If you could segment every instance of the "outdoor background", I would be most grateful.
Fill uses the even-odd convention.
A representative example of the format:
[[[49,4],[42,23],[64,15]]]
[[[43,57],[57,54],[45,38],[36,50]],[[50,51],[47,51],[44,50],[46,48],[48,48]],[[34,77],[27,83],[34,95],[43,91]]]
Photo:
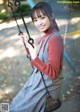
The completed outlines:
[[[60,32],[64,40],[64,45],[65,49],[64,60],[63,73],[64,79],[62,87],[61,96],[62,103],[61,107],[57,110],[54,112],[79,112],[80,110],[80,2],[79,0],[72,2],[72,0],[66,0],[65,1],[63,4],[64,0],[38,0],[34,0],[35,4],[39,2],[40,1],[44,1],[48,2],[51,6],[53,10],[56,20],[57,23],[60,29]],[[30,63],[26,56],[26,52],[23,44],[19,38],[18,35],[18,30],[15,20],[14,22],[14,18],[10,9],[10,7],[8,7],[8,3],[7,0],[0,0],[0,103],[10,103],[13,98],[19,91],[24,85],[28,79],[32,70]],[[30,15],[31,10],[31,6],[28,1],[32,1],[30,0],[20,0],[21,2],[21,9],[27,26],[31,36],[35,41],[35,43],[38,41],[43,34],[36,29],[31,20]],[[17,19],[17,21],[21,29],[24,33],[27,36],[20,14],[16,7],[15,6],[13,7],[15,15]],[[67,33],[65,36],[65,31],[67,31]],[[13,4],[13,0],[9,0],[12,2]]]

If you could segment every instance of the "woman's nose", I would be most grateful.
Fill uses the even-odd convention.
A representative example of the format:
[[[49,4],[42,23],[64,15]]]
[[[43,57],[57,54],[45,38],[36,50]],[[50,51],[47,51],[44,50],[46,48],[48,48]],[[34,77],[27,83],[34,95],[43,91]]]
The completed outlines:
[[[39,18],[38,21],[38,25],[42,25],[43,23]]]

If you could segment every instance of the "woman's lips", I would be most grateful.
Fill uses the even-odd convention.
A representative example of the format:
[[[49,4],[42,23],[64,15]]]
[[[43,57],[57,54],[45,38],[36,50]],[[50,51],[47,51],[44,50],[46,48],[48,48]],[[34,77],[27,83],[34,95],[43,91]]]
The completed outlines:
[[[40,29],[43,29],[45,27],[43,26],[39,26]]]

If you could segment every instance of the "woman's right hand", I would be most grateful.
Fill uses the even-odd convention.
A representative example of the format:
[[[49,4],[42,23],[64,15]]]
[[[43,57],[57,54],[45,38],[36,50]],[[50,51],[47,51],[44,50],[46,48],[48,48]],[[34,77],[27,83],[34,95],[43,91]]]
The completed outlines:
[[[18,37],[22,40],[21,41],[27,45],[28,40],[26,36],[22,33],[18,35],[20,36]]]
[[[28,47],[27,48],[28,41],[27,37],[22,33],[20,33],[19,36],[20,39],[23,43],[26,49],[27,55],[30,59],[30,53]]]

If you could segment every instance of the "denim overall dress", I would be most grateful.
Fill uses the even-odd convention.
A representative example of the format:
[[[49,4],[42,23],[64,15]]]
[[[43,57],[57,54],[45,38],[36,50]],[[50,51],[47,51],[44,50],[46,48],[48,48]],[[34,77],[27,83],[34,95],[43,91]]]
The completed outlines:
[[[46,101],[47,100],[46,97],[47,93],[46,95],[46,90],[42,79],[40,71],[39,72],[35,66],[33,70],[33,71],[29,79],[22,89],[20,91],[13,99],[13,100],[10,105],[9,112],[44,112]],[[55,99],[59,98],[61,89],[62,81],[63,79],[61,74],[59,72],[58,78],[57,78],[53,80],[51,80],[45,73],[43,76],[46,84],[51,96],[52,96],[54,100]],[[53,33],[46,38],[45,42],[40,51],[38,57],[41,58],[39,59],[43,61],[44,59],[44,63],[48,63],[48,52],[47,54],[48,41],[50,38],[54,38],[54,36],[60,36],[58,32],[55,32]],[[41,41],[40,46],[41,48],[42,43]],[[45,45],[45,50],[44,48]],[[43,51],[44,49],[44,53]]]

